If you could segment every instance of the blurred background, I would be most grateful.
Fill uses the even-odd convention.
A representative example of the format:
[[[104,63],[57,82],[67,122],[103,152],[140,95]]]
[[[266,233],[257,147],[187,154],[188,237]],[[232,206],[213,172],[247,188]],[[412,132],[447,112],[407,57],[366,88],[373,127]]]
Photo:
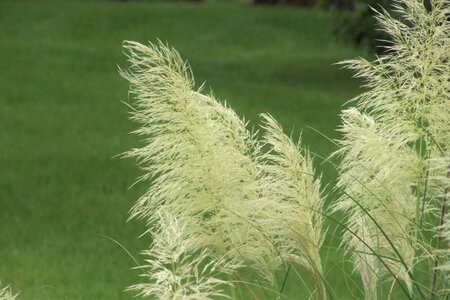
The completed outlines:
[[[227,102],[242,116],[251,121],[251,126],[258,126],[258,113],[269,112],[284,126],[286,133],[293,131],[296,137],[303,131],[303,143],[319,156],[328,156],[334,149],[332,143],[321,135],[338,138],[339,113],[345,103],[359,93],[359,82],[351,78],[352,74],[334,63],[358,56],[371,57],[377,50],[376,34],[367,4],[384,5],[390,1],[322,0],[149,1],[1,0],[0,8],[0,280],[20,292],[20,299],[44,300],[61,299],[132,299],[134,295],[123,290],[131,284],[139,282],[139,271],[127,251],[142,262],[139,252],[150,244],[149,236],[138,237],[144,232],[144,224],[135,220],[127,222],[129,209],[146,188],[145,183],[129,188],[140,173],[134,161],[117,158],[119,154],[139,144],[138,137],[128,134],[137,127],[128,118],[127,96],[128,86],[118,75],[117,65],[126,66],[121,44],[125,39],[144,43],[160,39],[176,48],[193,69],[198,87],[204,82],[207,90],[212,90],[217,98]],[[358,298],[361,291],[349,289],[342,273],[352,271],[343,261],[328,261],[330,275],[340,282],[342,299]],[[286,286],[287,294],[296,299],[302,299],[301,285],[293,279]],[[324,171],[324,185],[333,181],[334,171],[317,157],[316,164]]]

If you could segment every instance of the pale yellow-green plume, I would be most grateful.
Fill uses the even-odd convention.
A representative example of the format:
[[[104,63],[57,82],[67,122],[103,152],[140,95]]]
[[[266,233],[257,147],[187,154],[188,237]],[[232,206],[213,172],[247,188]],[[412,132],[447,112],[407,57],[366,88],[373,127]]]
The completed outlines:
[[[325,296],[322,267],[319,252],[323,238],[322,225],[323,203],[320,195],[318,179],[314,177],[312,163],[308,153],[304,152],[283,133],[280,126],[270,117],[264,116],[265,139],[259,142],[255,135],[246,129],[246,124],[231,109],[195,88],[191,70],[182,60],[177,52],[161,43],[147,46],[134,42],[125,42],[124,46],[130,65],[128,71],[121,71],[122,76],[130,82],[130,91],[133,101],[132,119],[141,124],[140,128],[134,132],[144,137],[144,146],[127,152],[127,156],[137,158],[145,173],[141,180],[150,180],[150,188],[138,201],[131,211],[131,216],[147,220],[150,232],[158,232],[154,237],[154,244],[148,252],[148,268],[162,270],[165,263],[158,261],[158,257],[164,257],[158,245],[168,237],[161,224],[168,226],[166,221],[160,217],[160,210],[168,213],[178,224],[182,224],[183,234],[173,234],[173,244],[185,249],[183,239],[190,239],[192,246],[189,251],[198,256],[207,250],[208,255],[216,257],[217,269],[223,265],[217,261],[226,261],[255,270],[270,282],[274,282],[274,274],[283,263],[294,263],[311,272],[314,278],[314,295]],[[133,286],[144,295],[161,295],[160,287],[171,277],[170,270],[165,270],[160,277],[149,276],[150,283]],[[261,151],[265,143],[271,148],[269,154]],[[200,282],[208,282],[209,275],[205,273]]]
[[[450,10],[447,2],[443,0],[432,1],[432,10],[428,11],[420,0],[397,0],[394,7],[401,19],[395,19],[385,13],[379,14],[377,18],[382,29],[391,36],[392,42],[386,54],[370,62],[362,58],[344,62],[347,67],[356,71],[356,76],[364,80],[367,91],[354,99],[356,106],[342,112],[343,124],[341,128],[344,137],[340,142],[342,148],[335,153],[342,156],[338,186],[342,189],[343,193],[334,209],[347,213],[349,230],[345,234],[343,243],[353,257],[356,269],[363,281],[366,299],[377,299],[377,291],[380,283],[388,279],[391,287],[404,284],[409,293],[423,296],[430,290],[421,288],[430,282],[419,284],[414,273],[416,264],[433,256],[434,244],[425,238],[423,234],[435,230],[436,226],[431,222],[444,205],[442,195],[444,188],[435,178],[443,171],[432,167],[433,161],[449,159],[450,152],[450,24],[447,20]]]
[[[190,234],[189,230],[185,224],[181,224],[177,219],[168,212],[160,211],[158,215],[158,228],[153,230],[152,234],[153,242],[149,250],[142,252],[146,257],[146,265],[141,267],[144,273],[141,275],[146,278],[147,282],[131,286],[129,290],[138,291],[138,296],[149,297],[155,297],[162,300],[201,300],[223,298],[228,298],[224,292],[225,288],[230,287],[231,283],[223,279],[223,276],[233,273],[239,266],[228,260],[216,258],[213,252],[207,249],[202,249],[198,239]]]
[[[325,289],[323,283],[322,265],[319,251],[323,241],[323,222],[324,206],[320,192],[319,179],[315,177],[311,158],[308,152],[302,150],[299,143],[295,144],[283,131],[281,127],[271,116],[263,114],[265,135],[264,142],[270,146],[270,151],[264,155],[263,169],[266,175],[264,194],[271,205],[265,228],[278,246],[279,251],[286,261],[290,261],[296,263],[310,271],[313,277],[315,292],[323,299],[325,295]]]
[[[130,91],[135,101],[132,119],[140,123],[141,127],[135,132],[145,137],[145,145],[141,148],[133,149],[127,155],[138,159],[146,173],[141,179],[151,179],[150,189],[139,200],[132,210],[131,216],[147,219],[150,224],[157,222],[155,218],[157,210],[163,208],[188,227],[190,235],[198,239],[198,245],[212,249],[219,255],[226,255],[231,258],[239,258],[256,269],[271,270],[278,260],[273,244],[258,227],[257,220],[261,219],[264,212],[254,205],[261,196],[260,172],[255,157],[260,149],[252,133],[245,128],[245,124],[231,109],[215,100],[212,96],[202,94],[200,90],[195,90],[193,78],[189,67],[181,59],[177,52],[162,44],[145,46],[134,42],[125,42],[124,46],[130,63],[129,71],[121,71],[122,75],[130,82]]]

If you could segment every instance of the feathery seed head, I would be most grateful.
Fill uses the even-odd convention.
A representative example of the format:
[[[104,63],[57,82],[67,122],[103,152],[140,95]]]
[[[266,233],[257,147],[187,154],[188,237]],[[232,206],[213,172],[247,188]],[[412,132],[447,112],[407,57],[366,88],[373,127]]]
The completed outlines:
[[[145,272],[142,276],[148,279],[148,283],[142,283],[131,286],[129,290],[138,291],[138,295],[145,297],[153,296],[159,299],[195,300],[212,299],[218,297],[225,297],[224,288],[232,286],[230,282],[223,279],[223,275],[229,275],[240,266],[229,260],[219,259],[209,250],[200,248],[198,239],[190,235],[186,225],[179,222],[174,216],[167,212],[161,210],[158,214],[159,221],[158,230],[153,232],[153,242],[151,248],[143,253],[147,257],[145,265],[141,267]]]
[[[151,179],[151,186],[132,209],[131,216],[147,219],[150,224],[157,223],[155,212],[162,207],[188,226],[191,235],[196,237],[202,246],[211,248],[221,255],[227,254],[231,258],[239,257],[251,265],[260,267],[270,265],[275,256],[275,249],[256,225],[256,220],[261,219],[262,211],[254,205],[260,197],[262,187],[259,183],[260,173],[256,160],[259,147],[252,133],[245,128],[245,123],[231,109],[215,100],[212,96],[204,95],[194,89],[194,81],[189,67],[183,63],[177,52],[162,44],[146,46],[133,42],[126,42],[125,47],[127,51],[131,69],[120,73],[129,81],[136,108],[131,117],[142,126],[135,132],[145,137],[145,146],[129,151],[126,156],[137,158],[147,173],[141,179]]]
[[[389,274],[397,277],[403,281],[411,293],[413,284],[411,274],[416,256],[416,250],[424,246],[417,235],[417,224],[421,223],[425,216],[436,212],[436,195],[433,191],[442,190],[442,186],[434,180],[436,172],[430,165],[430,161],[450,156],[450,63],[450,24],[446,19],[450,9],[444,0],[433,1],[433,9],[429,13],[419,0],[397,0],[394,9],[401,15],[400,20],[394,19],[385,12],[379,14],[377,19],[382,29],[392,37],[392,42],[386,55],[376,58],[372,63],[362,58],[343,62],[349,68],[356,71],[356,76],[364,80],[367,91],[354,99],[356,106],[342,112],[343,125],[340,130],[343,135],[340,148],[335,154],[342,157],[338,185],[344,192],[333,208],[347,213],[349,230],[344,236],[344,244],[353,256],[356,269],[362,276],[367,298],[376,298],[376,288],[380,279]],[[381,257],[386,257],[381,264]]]
[[[145,146],[129,151],[126,155],[137,159],[146,173],[140,180],[151,180],[151,186],[132,209],[131,216],[147,219],[152,232],[156,227],[161,234],[159,210],[164,210],[185,226],[183,230],[195,246],[197,253],[207,249],[219,257],[224,257],[256,269],[269,281],[273,280],[273,271],[287,260],[298,263],[314,273],[316,283],[321,281],[322,271],[319,253],[323,238],[322,225],[323,202],[320,194],[318,180],[314,179],[312,163],[307,152],[303,152],[283,133],[281,127],[271,118],[265,115],[266,143],[272,147],[272,153],[263,154],[254,133],[247,131],[245,123],[230,108],[198,90],[194,90],[194,82],[191,70],[182,60],[176,51],[162,44],[146,46],[133,42],[124,42],[130,66],[128,71],[121,71],[122,76],[130,82],[130,92],[136,103],[131,117],[142,126],[135,132],[145,138]],[[172,232],[173,241],[158,237],[161,241],[171,241],[175,243],[163,246],[174,253],[186,246],[177,239],[187,239]],[[163,248],[155,237],[154,249]],[[156,263],[162,264],[152,259],[149,266]]]
[[[262,114],[264,124],[263,128],[265,132],[264,141],[271,148],[269,152],[265,154],[262,169],[265,175],[264,194],[270,206],[269,213],[265,229],[276,243],[278,249],[285,260],[294,262],[304,267],[313,274],[315,287],[323,298],[325,293],[322,283],[322,265],[319,252],[323,241],[323,225],[322,216],[324,212],[324,206],[319,187],[319,179],[314,178],[314,171],[309,152],[300,149],[299,144],[295,144],[289,137],[284,134],[282,128],[270,115]]]

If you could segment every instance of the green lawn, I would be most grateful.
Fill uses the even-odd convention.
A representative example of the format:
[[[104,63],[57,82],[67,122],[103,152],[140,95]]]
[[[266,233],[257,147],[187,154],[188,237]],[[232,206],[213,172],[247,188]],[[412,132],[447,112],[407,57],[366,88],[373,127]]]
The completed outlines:
[[[242,4],[205,4],[141,2],[0,1],[0,279],[20,291],[20,299],[38,300],[67,299],[132,299],[134,294],[123,291],[127,286],[140,280],[130,257],[116,244],[102,235],[107,236],[121,243],[135,256],[150,243],[147,237],[137,238],[144,230],[143,224],[136,221],[127,222],[127,213],[135,200],[146,188],[144,184],[128,189],[139,174],[134,162],[114,157],[138,143],[137,137],[127,134],[136,127],[128,119],[127,107],[120,102],[127,99],[127,83],[118,76],[116,64],[125,65],[121,47],[122,40],[154,41],[158,38],[171,44],[190,62],[199,85],[204,82],[219,99],[226,100],[241,115],[255,122],[260,112],[271,112],[289,132],[294,126],[297,133],[304,128],[304,141],[315,153],[328,154],[334,147],[307,125],[335,138],[341,106],[358,92],[358,82],[350,79],[351,73],[331,64],[358,55],[357,51],[336,41],[331,32],[331,15],[322,12],[288,8],[254,7]],[[330,276],[341,299],[352,299],[339,271],[330,267]],[[301,299],[306,294],[298,279],[290,278],[286,290],[295,299]],[[333,176],[327,168],[325,184]]]

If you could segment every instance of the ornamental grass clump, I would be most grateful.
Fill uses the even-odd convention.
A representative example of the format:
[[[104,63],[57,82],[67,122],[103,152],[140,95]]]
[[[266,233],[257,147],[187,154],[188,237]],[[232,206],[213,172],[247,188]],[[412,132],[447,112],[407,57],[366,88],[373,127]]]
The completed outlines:
[[[353,100],[354,106],[343,110],[339,148],[332,156],[339,157],[337,186],[330,198],[336,198],[330,209],[325,209],[320,180],[314,169],[310,153],[284,133],[280,125],[269,115],[262,114],[261,135],[247,129],[247,125],[232,109],[196,88],[191,70],[175,50],[161,43],[146,46],[132,41],[124,44],[130,67],[119,72],[130,82],[132,117],[141,127],[134,132],[143,137],[144,146],[129,151],[126,155],[137,159],[145,173],[140,179],[150,182],[150,187],[131,210],[131,218],[144,218],[154,241],[144,254],[147,259],[143,269],[147,282],[132,286],[140,295],[166,299],[206,299],[217,297],[236,297],[237,284],[247,288],[256,300],[259,296],[255,289],[274,290],[273,296],[281,297],[289,271],[293,269],[301,281],[311,283],[310,297],[317,299],[334,299],[333,282],[326,282],[327,274],[320,251],[325,238],[324,220],[328,219],[343,228],[342,246],[349,256],[360,279],[365,299],[391,299],[400,293],[407,299],[445,299],[449,292],[449,253],[447,243],[449,239],[450,121],[450,24],[447,20],[450,8],[445,0],[433,0],[431,10],[417,0],[397,0],[394,9],[400,19],[394,19],[385,12],[378,14],[377,19],[384,31],[391,36],[391,43],[382,56],[370,61],[361,58],[344,62],[347,67],[356,71],[356,77],[364,79],[366,91]],[[284,282],[279,287],[276,274],[284,271]]]
[[[441,276],[439,280],[436,271],[439,261],[435,250],[440,248],[441,237],[436,223],[443,225],[446,200],[442,195],[445,188],[437,177],[444,176],[450,154],[450,24],[447,19],[450,9],[446,2],[439,0],[433,1],[433,9],[429,12],[420,1],[410,0],[396,1],[395,11],[403,18],[397,21],[385,13],[378,14],[377,20],[394,41],[387,49],[387,53],[371,62],[361,59],[343,62],[348,67],[356,71],[356,76],[364,80],[367,91],[353,100],[357,105],[342,112],[343,118],[341,147],[335,154],[342,156],[338,185],[343,194],[334,206],[335,210],[346,212],[349,230],[345,234],[343,243],[353,258],[356,270],[361,276],[365,291],[366,299],[377,299],[381,283],[388,278],[390,286],[399,285],[408,296],[424,298],[426,293],[436,297],[438,288],[449,285]],[[423,272],[428,275],[422,282],[418,279]],[[435,161],[441,162],[440,168],[432,167]],[[428,266],[421,263],[428,259]]]
[[[124,42],[130,66],[127,71],[121,70],[121,75],[130,82],[131,93],[135,101],[131,118],[142,126],[134,132],[145,137],[145,146],[128,151],[126,156],[137,158],[146,173],[139,180],[151,180],[150,188],[137,202],[131,212],[131,216],[147,220],[150,233],[162,231],[159,213],[162,209],[182,224],[188,237],[195,241],[192,251],[200,253],[206,249],[219,258],[237,262],[244,267],[253,269],[271,284],[276,284],[274,274],[279,268],[289,262],[296,263],[312,271],[315,279],[315,288],[321,288],[319,294],[324,294],[321,279],[321,269],[319,251],[322,242],[320,213],[322,206],[317,183],[313,178],[312,166],[308,155],[303,156],[297,146],[289,140],[271,118],[265,116],[267,133],[265,141],[258,141],[255,135],[246,128],[246,124],[231,109],[215,100],[211,95],[206,95],[195,89],[191,70],[181,59],[177,52],[161,43],[147,46],[133,42]],[[142,295],[153,295],[164,298],[159,292],[157,279],[150,276],[155,287],[141,292]],[[265,142],[273,148],[273,152],[265,153],[261,150]],[[146,255],[156,261],[160,256],[149,254],[156,251],[153,247]],[[292,188],[281,193],[277,188],[292,184]],[[298,224],[307,224],[307,230],[298,230]],[[161,235],[154,235],[156,244]]]

